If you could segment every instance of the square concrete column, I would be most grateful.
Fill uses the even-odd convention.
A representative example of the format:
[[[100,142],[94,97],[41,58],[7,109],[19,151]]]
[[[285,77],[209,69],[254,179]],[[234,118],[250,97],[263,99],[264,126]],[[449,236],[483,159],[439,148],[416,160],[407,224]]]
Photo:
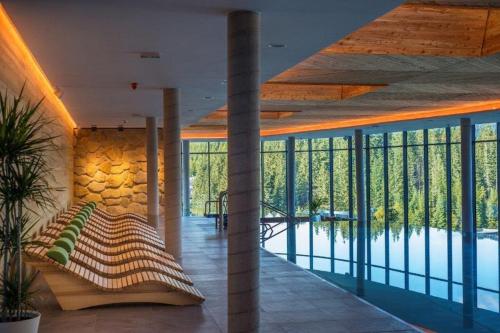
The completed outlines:
[[[260,185],[260,121],[259,117],[260,61],[260,18],[258,13],[247,11],[234,11],[228,15],[228,332],[257,332],[259,328],[259,263]]]
[[[165,239],[166,251],[171,254],[177,259],[181,257],[182,244],[181,243],[181,204],[182,200],[181,181],[181,144],[180,129],[179,106],[179,93],[178,89],[169,89],[163,89],[164,115],[164,124],[163,128],[164,134],[164,194],[165,216]]]
[[[147,146],[146,148],[147,154],[147,213],[148,223],[152,226],[156,228],[158,227],[159,217],[159,196],[158,173],[158,139],[157,122],[156,117],[146,117],[146,138]]]

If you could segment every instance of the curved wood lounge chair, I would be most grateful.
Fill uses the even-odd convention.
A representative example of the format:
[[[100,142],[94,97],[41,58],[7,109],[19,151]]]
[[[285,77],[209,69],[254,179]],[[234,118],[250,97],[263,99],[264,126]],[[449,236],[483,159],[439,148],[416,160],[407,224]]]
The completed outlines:
[[[134,231],[132,230],[138,231],[142,234],[153,236],[155,239],[159,239],[158,235],[155,229],[146,223],[125,217],[121,219],[115,221],[110,224],[108,220],[94,213],[93,213],[89,220],[91,226],[96,229],[100,232],[111,233],[116,233]],[[62,220],[68,221],[79,211],[72,209],[71,211],[61,215],[60,218]]]
[[[82,234],[88,238],[103,245],[110,247],[114,247],[135,242],[139,242],[156,248],[162,250],[166,247],[161,240],[161,239],[139,234],[121,235],[116,236],[93,230],[90,225],[86,225],[86,227],[82,230]],[[65,224],[63,223],[54,223],[48,226],[42,233],[44,235],[51,235],[56,238],[69,222]]]
[[[108,304],[137,302],[170,304],[175,305],[185,305],[198,304],[204,301],[204,297],[196,288],[157,272],[151,271],[141,271],[114,278],[109,278],[101,275],[92,270],[71,261],[64,266],[47,257],[46,254],[47,248],[37,247],[27,250],[26,262],[41,271],[63,310],[75,310],[100,305]]]
[[[64,261],[50,255],[49,247],[60,244],[63,231],[79,209],[72,208],[72,214],[65,214],[55,222],[49,225],[36,240],[38,245],[27,248],[25,252],[26,262],[41,271],[63,310],[74,310],[104,304],[140,302],[180,305],[198,304],[204,301],[203,295],[193,286],[190,278],[183,273],[180,265],[175,262],[173,257],[163,250],[163,243],[158,236],[149,232],[150,227],[139,219],[124,218],[109,220],[92,212],[87,218],[76,239],[69,248]],[[117,231],[105,231],[124,222],[132,229]],[[144,228],[144,234],[138,232]]]
[[[123,222],[132,222],[136,225],[140,225],[141,228],[148,229],[152,231],[156,231],[152,226],[148,224],[146,219],[135,214],[131,214],[129,213],[117,215],[116,216],[108,214],[108,213],[98,208],[95,208],[92,215],[97,218],[101,220],[103,225],[114,227],[119,226]],[[73,207],[66,212],[71,215],[76,214],[80,209],[79,207]]]
[[[99,253],[95,250],[85,245],[82,245],[80,241],[76,241],[74,251],[70,254],[70,259],[77,261],[81,264],[94,267],[104,273],[109,272],[123,271],[131,266],[134,269],[141,269],[146,268],[167,272],[174,270],[182,272],[182,267],[174,261],[146,251],[132,251],[117,255],[106,255]],[[53,245],[55,238],[46,236],[42,236],[36,239],[42,246],[48,248]],[[192,281],[186,276],[184,276],[185,281]],[[176,273],[172,272],[167,274],[175,275]],[[123,268],[113,268],[119,266]]]
[[[101,220],[92,215],[89,219],[87,225],[89,227],[94,231],[100,233],[105,233],[111,235],[115,235],[138,234],[148,236],[162,242],[155,230],[150,230],[144,227],[136,222],[124,222],[120,225],[116,227],[111,227],[103,226]],[[58,218],[57,222],[65,225],[71,222],[72,216],[68,214],[64,214]]]
[[[112,223],[116,221],[121,221],[125,219],[133,220],[138,222],[142,222],[144,224],[148,227],[152,228],[147,222],[146,218],[140,215],[133,213],[127,213],[115,215],[113,215],[101,209],[97,208],[94,209],[94,214],[95,214],[109,221],[108,223]],[[88,204],[84,201],[80,202],[71,208],[72,209],[76,209],[78,210],[86,204]]]

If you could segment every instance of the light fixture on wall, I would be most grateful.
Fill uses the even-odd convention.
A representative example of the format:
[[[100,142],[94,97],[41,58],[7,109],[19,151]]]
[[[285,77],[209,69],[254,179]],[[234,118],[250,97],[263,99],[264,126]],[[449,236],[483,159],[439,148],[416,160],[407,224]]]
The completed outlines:
[[[118,127],[118,131],[121,132],[125,131],[124,130],[124,129],[123,125],[119,125]]]
[[[97,130],[97,126],[95,125],[91,125],[91,130],[92,132],[96,132]]]
[[[63,91],[59,88],[61,87],[55,86],[54,89],[54,94],[60,99],[61,99],[63,95]]]

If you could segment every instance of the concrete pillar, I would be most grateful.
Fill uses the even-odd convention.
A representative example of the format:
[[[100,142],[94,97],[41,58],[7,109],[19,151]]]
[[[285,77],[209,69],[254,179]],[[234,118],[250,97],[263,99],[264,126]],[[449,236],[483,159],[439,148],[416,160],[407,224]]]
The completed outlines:
[[[182,192],[183,196],[183,216],[190,216],[190,180],[189,173],[190,175],[189,162],[190,158],[189,151],[189,140],[184,140],[182,143],[182,166],[183,180],[182,184],[183,190]]]
[[[163,128],[164,134],[164,187],[165,209],[165,239],[166,251],[174,256],[176,259],[181,257],[182,244],[181,243],[181,146],[179,108],[179,90],[169,88],[163,90],[164,114],[164,124]]]
[[[260,124],[259,119],[260,67],[260,15],[249,11],[233,11],[228,16],[228,160],[228,332],[259,332],[259,250],[260,184]]]
[[[295,137],[289,137],[286,142],[287,146],[286,165],[286,172],[287,208],[287,212],[291,219],[288,221],[287,238],[287,260],[296,263],[296,230],[294,225],[295,209],[296,209],[295,202],[295,179],[296,175],[295,156]]]
[[[462,214],[462,263],[463,285],[463,327],[468,328],[473,327],[473,314],[475,277],[474,270],[474,244],[475,234],[473,216],[473,202],[472,198],[473,186],[472,157],[472,145],[471,124],[470,119],[465,118],[460,120],[461,134],[461,174],[462,200],[461,204]]]
[[[146,146],[147,155],[147,216],[149,224],[156,228],[158,227],[159,219],[159,202],[158,167],[158,139],[157,122],[156,117],[146,117],[146,125],[147,147]]]
[[[355,146],[355,157],[356,163],[355,167],[356,171],[357,211],[357,290],[357,296],[364,296],[365,263],[365,253],[366,231],[366,208],[365,193],[364,172],[363,137],[362,130],[358,129],[354,132]]]

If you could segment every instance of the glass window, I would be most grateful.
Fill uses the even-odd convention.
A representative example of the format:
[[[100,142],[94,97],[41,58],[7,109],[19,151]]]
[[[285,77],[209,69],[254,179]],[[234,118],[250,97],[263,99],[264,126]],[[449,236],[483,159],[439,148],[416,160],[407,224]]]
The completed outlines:
[[[263,191],[263,201],[272,206],[277,208],[283,212],[287,212],[286,181],[286,152],[280,152],[277,149],[277,152],[266,152],[262,154],[263,162],[263,185],[262,183]],[[276,211],[265,208],[264,211],[264,216],[279,216]],[[276,141],[274,143],[279,143]],[[278,146],[278,144],[274,146]]]
[[[203,216],[205,208],[205,202],[209,200],[209,183],[208,181],[209,177],[208,154],[190,154],[190,190],[190,210],[192,215],[197,216]],[[215,205],[212,209],[215,213]]]
[[[388,214],[390,230],[389,259],[390,267],[402,270],[404,269],[404,248],[403,225],[404,206],[403,201],[403,163],[402,132],[389,133],[388,138],[390,148],[388,150],[388,164],[389,186],[389,210]]]

